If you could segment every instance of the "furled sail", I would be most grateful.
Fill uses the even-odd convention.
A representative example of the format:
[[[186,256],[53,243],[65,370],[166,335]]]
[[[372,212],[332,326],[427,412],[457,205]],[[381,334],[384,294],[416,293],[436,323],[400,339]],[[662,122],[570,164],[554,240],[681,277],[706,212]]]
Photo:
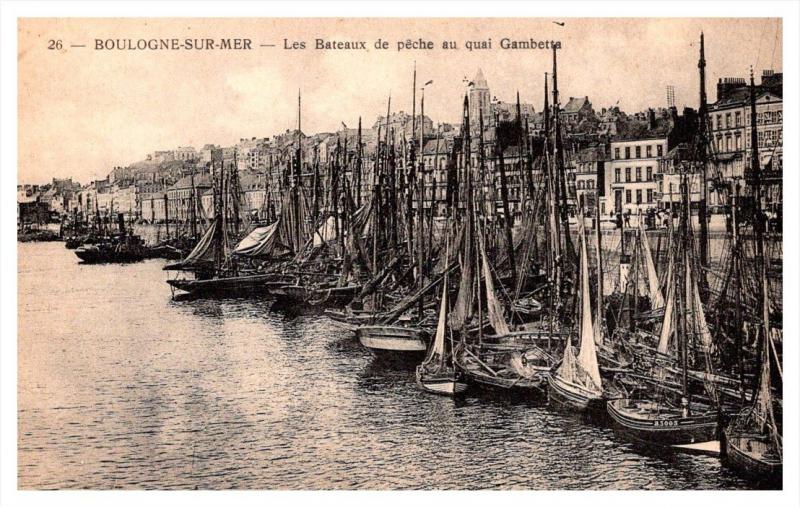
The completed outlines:
[[[232,254],[247,257],[269,257],[277,253],[284,253],[289,250],[288,246],[281,243],[278,237],[279,226],[280,220],[266,226],[256,228],[234,247]]]
[[[433,344],[423,364],[427,366],[437,366],[439,370],[444,365],[445,343],[445,336],[447,329],[448,295],[448,278],[447,271],[445,271],[444,278],[437,329]]]
[[[662,308],[665,304],[663,295],[659,286],[659,282],[652,255],[649,242],[641,221],[639,222],[640,238],[640,242],[644,261],[650,301],[652,309]]]
[[[215,256],[216,250],[214,238],[220,225],[220,219],[218,216],[207,229],[193,250],[182,260],[164,267],[165,270],[187,270],[205,263],[213,263]]]
[[[670,255],[668,266],[666,282],[667,288],[667,299],[665,305],[665,309],[657,349],[660,354],[669,354],[670,339],[673,329],[673,318],[675,299],[675,293],[673,267],[673,259]]]
[[[455,307],[451,316],[451,327],[455,330],[462,330],[471,316],[474,296],[473,291],[473,260],[471,231],[470,223],[468,218],[463,237],[460,262],[461,272],[461,276],[457,298],[455,303]]]
[[[601,382],[594,338],[589,285],[588,258],[585,235],[583,229],[583,224],[581,223],[580,231],[581,235],[581,292],[580,296],[581,302],[581,306],[580,351],[578,357],[578,362],[583,370],[587,373],[598,389],[601,389],[602,384]]]
[[[497,334],[502,335],[506,335],[510,333],[509,327],[505,320],[502,307],[496,296],[493,283],[492,276],[487,259],[485,248],[483,235],[481,233],[480,238],[480,244],[483,273],[485,281],[487,308],[489,319]]]

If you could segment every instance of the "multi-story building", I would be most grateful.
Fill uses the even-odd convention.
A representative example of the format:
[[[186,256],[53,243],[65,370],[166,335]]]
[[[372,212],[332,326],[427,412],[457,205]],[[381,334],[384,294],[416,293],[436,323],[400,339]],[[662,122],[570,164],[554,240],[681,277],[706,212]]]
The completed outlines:
[[[237,167],[240,172],[249,171],[255,172],[262,171],[266,169],[271,151],[269,140],[266,138],[258,138],[254,137],[250,139],[240,139],[240,143],[236,145],[237,155]]]
[[[587,96],[583,97],[570,97],[569,101],[564,105],[559,114],[562,126],[566,132],[571,132],[576,129],[578,125],[585,120],[596,117],[592,105]]]
[[[163,223],[166,217],[165,212],[165,194],[162,190],[140,195],[139,202],[140,200],[141,219],[149,223]]]
[[[182,178],[177,182],[166,190],[168,210],[169,214],[168,217],[169,221],[184,222],[191,219],[193,211],[192,206],[199,206],[199,199],[207,189],[211,188],[210,177],[205,173],[199,173],[194,176],[190,175]]]
[[[751,113],[749,84],[742,78],[726,78],[718,84],[718,101],[709,106],[709,125],[710,141],[715,165],[714,176],[719,176],[724,182],[744,178],[752,155],[751,136]],[[764,71],[761,85],[756,86],[756,127],[760,164],[767,183],[776,183],[772,189],[778,189],[782,171],[782,74]],[[716,204],[719,198],[715,192],[709,195],[710,204]]]
[[[579,203],[583,201],[586,215],[594,215],[596,207],[599,203],[601,214],[606,214],[605,201],[596,202],[602,196],[604,189],[605,167],[607,162],[606,145],[599,145],[581,149],[573,159],[576,197]]]
[[[116,216],[117,212],[124,214],[126,219],[132,219],[137,218],[138,214],[137,187],[131,183],[126,184],[115,184],[111,186],[112,199],[111,203],[112,209],[110,210],[112,215]]]
[[[658,202],[658,208],[668,210],[679,209],[683,200],[682,187],[683,182],[688,180],[689,199],[691,207],[696,208],[702,197],[702,176],[697,167],[689,162],[692,157],[687,143],[682,143],[670,150],[660,162],[659,170],[656,176],[658,187],[656,195]]]
[[[177,160],[187,162],[193,162],[198,160],[199,156],[195,148],[190,146],[184,147],[178,147],[174,152],[174,159]]]
[[[656,174],[667,151],[668,139],[667,133],[650,130],[643,135],[632,139],[621,138],[613,139],[610,145],[611,159],[605,164],[604,185],[604,204],[601,200],[601,209],[610,214],[618,212],[637,214],[658,206],[655,194],[658,190]]]

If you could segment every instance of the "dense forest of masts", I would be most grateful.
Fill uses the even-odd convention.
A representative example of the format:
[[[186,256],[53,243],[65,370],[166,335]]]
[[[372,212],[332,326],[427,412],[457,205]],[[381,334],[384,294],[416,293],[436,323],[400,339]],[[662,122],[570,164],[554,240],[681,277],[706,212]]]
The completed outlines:
[[[708,140],[703,68],[701,64],[701,123],[680,166],[682,203],[660,230],[621,224],[613,235],[601,232],[599,200],[576,199],[565,168],[566,141],[562,136],[556,50],[551,73],[545,75],[544,135],[533,136],[517,102],[516,120],[498,127],[491,142],[487,142],[484,111],[472,118],[468,94],[464,96],[460,133],[447,152],[443,182],[436,182],[437,173],[423,163],[425,123],[417,120],[416,68],[413,75],[412,137],[398,139],[389,122],[393,100],[387,98],[387,125],[379,125],[375,159],[365,161],[360,119],[355,149],[340,141],[326,163],[302,164],[301,103],[298,95],[297,141],[281,182],[281,203],[267,224],[245,223],[239,212],[236,168],[214,163],[215,214],[197,246],[183,260],[167,267],[195,273],[195,278],[168,280],[175,289],[202,295],[244,291],[269,295],[291,307],[321,308],[331,318],[352,326],[361,343],[375,353],[404,356],[414,352],[425,358],[416,371],[421,388],[441,394],[456,394],[472,384],[548,397],[556,405],[583,412],[600,404],[622,436],[646,445],[671,446],[721,439],[721,451],[737,468],[753,468],[770,477],[782,462],[781,420],[782,368],[781,239],[766,233],[758,150],[753,149],[745,192],[739,183],[714,186],[728,205],[732,226],[727,237],[709,239],[705,189],[699,208],[699,229],[695,230],[689,191],[691,175],[701,174],[704,190],[716,176],[708,169],[713,155]],[[519,221],[510,210],[507,167],[503,162],[504,142],[516,145],[520,155],[513,170],[521,184]],[[444,189],[444,209],[437,213],[429,187]],[[424,118],[424,86],[419,100],[420,118]]]

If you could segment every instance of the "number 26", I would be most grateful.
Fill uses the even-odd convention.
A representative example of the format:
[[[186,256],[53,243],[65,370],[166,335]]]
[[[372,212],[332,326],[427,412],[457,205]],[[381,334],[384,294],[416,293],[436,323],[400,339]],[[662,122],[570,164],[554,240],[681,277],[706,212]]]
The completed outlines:
[[[50,50],[61,50],[62,48],[62,41],[60,40],[49,40],[47,49]]]

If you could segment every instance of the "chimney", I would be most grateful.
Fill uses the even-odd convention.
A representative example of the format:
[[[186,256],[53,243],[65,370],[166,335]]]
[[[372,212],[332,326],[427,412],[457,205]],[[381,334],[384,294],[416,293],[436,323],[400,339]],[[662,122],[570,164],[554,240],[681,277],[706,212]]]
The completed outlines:
[[[656,127],[656,118],[654,109],[650,108],[649,108],[647,113],[648,115],[648,128],[653,131]]]

